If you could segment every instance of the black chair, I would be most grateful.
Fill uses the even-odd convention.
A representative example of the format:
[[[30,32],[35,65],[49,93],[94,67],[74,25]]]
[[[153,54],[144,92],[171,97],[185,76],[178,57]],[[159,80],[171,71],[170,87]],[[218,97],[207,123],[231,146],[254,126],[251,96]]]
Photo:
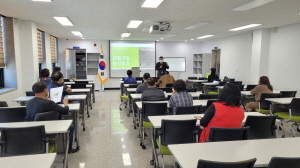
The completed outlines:
[[[197,92],[197,88],[188,88],[187,87],[186,92]]]
[[[128,85],[128,88],[137,88],[138,86],[138,84],[132,84]]]
[[[245,90],[244,89],[244,85],[237,85],[237,86],[240,90],[241,91]]]
[[[172,95],[168,95],[167,100],[171,100],[170,99]]]
[[[224,85],[228,83],[226,82],[219,82],[219,86],[226,86]]]
[[[211,127],[210,130],[209,138],[208,142],[228,141],[241,140],[247,140],[248,133],[249,131],[249,127],[235,128],[225,128],[215,127]]]
[[[261,97],[259,101],[259,109],[256,111],[260,111],[258,112],[265,114],[270,114],[270,107],[271,103],[270,101],[266,101],[265,99],[270,98],[280,98],[281,96],[281,94],[279,93],[263,93],[262,92]]]
[[[300,157],[272,157],[269,163],[267,168],[299,168],[300,162]]]
[[[171,155],[171,152],[167,149],[165,149],[168,145],[175,144],[196,143],[197,141],[198,132],[196,129],[196,119],[184,120],[164,120],[164,118],[161,122],[161,131],[159,131],[159,137],[160,138],[156,139],[156,143],[159,149],[162,158],[163,164],[164,166],[164,160],[163,155]]]
[[[200,112],[202,106],[200,105],[196,105],[198,106],[182,106],[176,107],[176,111],[175,114],[178,115],[193,114],[200,114],[201,110]]]
[[[214,161],[202,160],[198,160],[198,163],[197,168],[253,168],[255,163],[257,159],[255,158],[244,161],[232,162],[220,162]]]
[[[219,95],[217,94],[200,94],[199,97],[199,99],[217,99]]]
[[[207,110],[213,103],[217,101],[216,99],[209,99],[211,100],[207,100],[206,109]]]
[[[72,84],[71,87],[71,89],[79,89],[86,88],[86,84]]]
[[[258,85],[247,85],[246,87],[246,91],[250,91],[256,87]]]
[[[277,116],[248,116],[244,125],[246,127],[250,127],[250,129],[248,133],[248,139],[263,139],[272,138],[276,138],[276,131],[275,133],[276,128],[275,124]]]
[[[229,83],[233,83],[237,85],[242,85],[242,81],[233,81]]]
[[[167,93],[172,93],[172,88],[168,87],[164,88],[157,88],[160,89],[166,92]]]
[[[233,78],[228,78],[228,82],[234,82],[236,80]]]
[[[165,98],[150,97],[147,97],[149,98],[144,98],[143,102],[144,101],[164,101],[167,99]]]
[[[0,101],[0,107],[8,107],[8,105],[6,101]]]
[[[35,115],[35,117],[34,121],[46,121],[55,120],[59,120],[60,118],[60,113],[58,112],[51,111],[49,112],[39,113]]]
[[[165,87],[171,87],[172,88],[174,84],[173,83],[169,83],[165,85],[167,86]]]
[[[86,81],[75,81],[75,84],[88,84],[90,82]]]
[[[139,81],[143,81],[143,77],[136,77],[136,80]]]
[[[2,107],[4,108],[0,108],[0,123],[15,122],[24,122],[25,120],[26,111],[26,107]]]
[[[206,80],[208,78],[204,77],[199,77],[198,80]]]
[[[35,96],[34,92],[32,91],[27,91],[25,92],[26,96]]]
[[[281,98],[284,98],[295,97],[295,96],[297,92],[298,91],[283,91],[279,92],[281,93]]]
[[[124,84],[137,84],[137,82],[124,82]]]
[[[47,151],[48,144],[48,140],[46,137],[45,131],[45,127],[43,126],[35,126],[33,127],[9,128],[0,128],[1,132],[1,143],[0,141],[1,149],[1,157],[15,156],[22,155],[39,154],[46,153]]]
[[[70,79],[64,79],[64,82],[70,82]]]
[[[195,80],[197,80],[197,77],[188,77],[188,79]]]

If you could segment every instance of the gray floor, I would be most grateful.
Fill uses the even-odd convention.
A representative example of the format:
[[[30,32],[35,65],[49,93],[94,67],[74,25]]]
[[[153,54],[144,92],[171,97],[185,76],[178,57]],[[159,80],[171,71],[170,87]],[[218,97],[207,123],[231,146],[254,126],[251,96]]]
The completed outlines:
[[[138,130],[133,129],[132,117],[127,117],[128,109],[119,110],[120,98],[119,100],[120,90],[112,90],[114,91],[96,92],[96,102],[93,106],[93,110],[90,111],[91,117],[86,119],[86,131],[82,131],[82,126],[79,130],[80,144],[81,150],[77,153],[69,155],[69,168],[119,168],[123,167],[140,168],[147,168],[154,167],[149,164],[152,157],[151,150],[151,146],[150,138],[146,136],[145,144],[148,148],[142,149],[139,144],[140,144],[139,138],[137,138]],[[165,156],[165,167],[172,167],[175,161],[173,156]],[[58,156],[55,161],[55,166],[58,168],[62,168],[62,157]],[[292,137],[291,131],[287,129],[286,137]],[[281,131],[278,131],[278,137],[281,137]],[[147,135],[151,135],[149,131]],[[296,136],[299,136],[298,132]]]

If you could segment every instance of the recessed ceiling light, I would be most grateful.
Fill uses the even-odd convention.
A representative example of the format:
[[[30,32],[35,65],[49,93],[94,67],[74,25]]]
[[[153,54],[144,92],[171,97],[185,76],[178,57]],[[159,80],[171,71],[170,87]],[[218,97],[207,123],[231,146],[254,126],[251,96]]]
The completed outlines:
[[[187,42],[187,40],[184,41]]]
[[[128,28],[136,28],[144,21],[138,20],[131,20],[127,27]]]
[[[160,40],[155,40],[158,41]]]
[[[193,40],[195,39],[190,39]]]
[[[165,38],[160,38],[162,40]]]
[[[121,36],[122,38],[127,37],[128,37],[132,34],[130,33],[122,33]]]
[[[64,26],[73,26],[73,23],[66,17],[52,17],[55,19]]]
[[[145,1],[141,7],[146,8],[156,8],[164,1],[162,0],[145,0]]]
[[[195,29],[199,27],[203,26],[210,23],[205,22],[200,22],[198,23],[197,23],[188,27],[184,28],[187,29]]]
[[[79,31],[71,31],[74,35],[79,36],[83,36],[83,34]]]
[[[119,39],[122,40],[124,39]]]
[[[231,29],[228,31],[237,31],[250,28],[260,26],[263,24],[250,24],[245,26],[244,26]]]
[[[215,35],[204,35],[206,36],[197,37],[197,39],[202,39],[212,37]]]
[[[81,38],[84,39],[86,38]]]
[[[260,6],[264,5],[273,1],[276,1],[274,0],[251,0],[253,1],[248,2],[233,9],[231,10],[238,11],[246,11]]]
[[[51,2],[53,0],[31,0],[33,1],[46,2]]]

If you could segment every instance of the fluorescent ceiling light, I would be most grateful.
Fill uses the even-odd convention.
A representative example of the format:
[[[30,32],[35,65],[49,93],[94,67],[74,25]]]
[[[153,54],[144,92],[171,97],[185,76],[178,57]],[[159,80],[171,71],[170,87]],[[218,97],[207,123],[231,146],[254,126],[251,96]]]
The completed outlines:
[[[86,38],[81,38],[84,39]]]
[[[193,40],[195,39],[190,39]]]
[[[170,38],[178,35],[178,33],[172,33],[168,34],[165,36],[163,37],[166,38]]]
[[[158,41],[160,40],[155,40]]]
[[[204,35],[206,36],[197,37],[197,39],[202,39],[212,37],[215,35]]]
[[[131,20],[127,27],[128,28],[136,28],[144,21],[138,20]]]
[[[73,23],[66,17],[52,17],[55,19],[64,26],[73,26]]]
[[[52,2],[52,0],[31,0],[33,1],[46,2]]]
[[[70,31],[76,36],[83,36],[83,34],[79,31]]]
[[[237,31],[250,28],[260,26],[263,24],[252,24],[244,26],[231,29],[228,31]]]
[[[188,27],[184,28],[187,29],[195,29],[202,26],[209,24],[210,23],[204,22],[201,22],[197,23]]]
[[[128,37],[132,34],[130,33],[122,33],[121,36],[122,38],[127,37]]]
[[[264,5],[273,1],[276,1],[274,0],[253,0],[249,2],[237,7],[231,10],[238,11],[246,11],[260,6]]]
[[[146,8],[156,8],[164,1],[162,0],[145,0],[145,1],[141,7]]]

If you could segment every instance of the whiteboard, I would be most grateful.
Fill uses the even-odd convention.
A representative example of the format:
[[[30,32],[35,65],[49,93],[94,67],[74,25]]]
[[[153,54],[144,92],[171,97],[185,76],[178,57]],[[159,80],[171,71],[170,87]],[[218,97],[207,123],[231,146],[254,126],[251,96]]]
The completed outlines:
[[[186,70],[186,58],[184,57],[164,57],[164,62],[167,62],[169,66],[169,70],[168,68],[167,71],[178,72],[185,72]]]

